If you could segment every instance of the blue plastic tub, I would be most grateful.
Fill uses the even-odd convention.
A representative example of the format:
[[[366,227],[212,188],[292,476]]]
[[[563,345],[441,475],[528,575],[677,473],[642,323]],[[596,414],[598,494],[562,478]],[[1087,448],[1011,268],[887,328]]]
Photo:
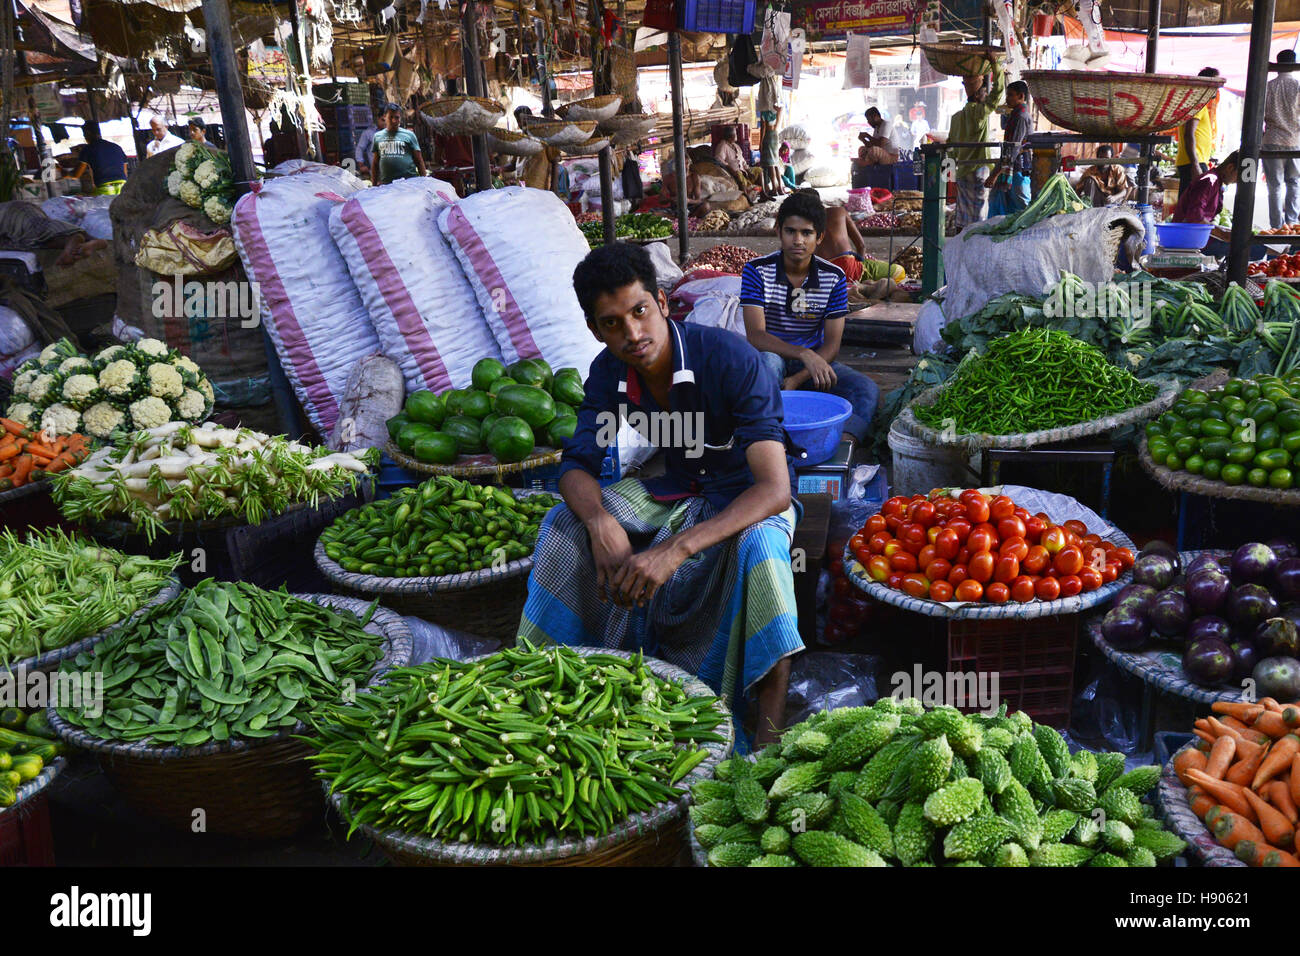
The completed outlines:
[[[782,392],[784,411],[784,426],[794,442],[806,450],[806,456],[795,464],[801,468],[819,464],[831,457],[841,440],[844,424],[853,413],[849,401],[835,395],[821,392],[800,390]]]
[[[392,461],[386,454],[382,454],[377,486],[376,499],[380,500],[390,498],[396,490],[421,484],[428,476],[406,470]]]
[[[1213,224],[1165,222],[1155,225],[1160,247],[1167,250],[1202,250],[1210,236]]]

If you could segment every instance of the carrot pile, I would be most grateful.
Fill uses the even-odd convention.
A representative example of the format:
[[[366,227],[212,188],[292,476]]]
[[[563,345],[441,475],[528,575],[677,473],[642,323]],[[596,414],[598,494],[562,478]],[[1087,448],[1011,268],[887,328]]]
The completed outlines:
[[[1253,867],[1299,867],[1296,830],[1300,817],[1300,703],[1281,704],[1269,697],[1255,703],[1217,702],[1212,705],[1213,715],[1196,721],[1197,747],[1180,752],[1174,761],[1174,772],[1188,788],[1189,804],[1223,846],[1233,850],[1236,856]]]
[[[42,436],[39,432],[6,418],[0,418],[0,491],[20,487],[49,473],[55,473],[78,463],[89,454],[91,439],[81,434],[62,436]]]

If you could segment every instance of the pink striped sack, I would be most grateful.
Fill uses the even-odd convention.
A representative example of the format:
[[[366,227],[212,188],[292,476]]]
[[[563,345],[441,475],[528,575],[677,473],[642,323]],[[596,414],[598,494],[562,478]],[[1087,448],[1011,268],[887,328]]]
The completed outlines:
[[[474,194],[442,211],[439,222],[476,294],[505,362],[541,356],[555,369],[572,366],[586,379],[591,361],[604,347],[591,336],[572,286],[573,271],[590,249],[567,206],[552,192],[524,187],[508,187]]]
[[[482,358],[502,358],[497,343],[483,316],[473,288],[463,274],[459,262],[438,227],[438,215],[457,198],[453,186],[432,178],[411,178],[360,191],[330,213],[330,229],[370,315],[385,355],[399,364],[407,391],[470,387],[473,365]]]
[[[359,359],[380,350],[380,342],[343,258],[329,233],[329,214],[355,190],[338,178],[307,171],[265,181],[237,202],[231,219],[234,241],[248,277],[257,284],[262,317],[288,379],[313,426],[323,435],[328,435],[335,424],[350,371]]]

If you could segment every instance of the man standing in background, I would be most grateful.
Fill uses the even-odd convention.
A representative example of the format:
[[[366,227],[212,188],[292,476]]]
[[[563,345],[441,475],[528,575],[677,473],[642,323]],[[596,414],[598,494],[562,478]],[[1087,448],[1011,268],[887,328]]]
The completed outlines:
[[[368,178],[374,175],[375,171],[370,168],[370,164],[374,138],[378,130],[378,119],[373,119],[369,127],[359,137],[353,154],[358,167],[358,175]]]
[[[1006,94],[1010,112],[1002,117],[1003,141],[1001,164],[984,183],[991,190],[989,216],[1014,214],[1026,208],[1031,200],[1032,151],[1025,148],[1026,139],[1033,130],[1033,122],[1028,109],[1029,86],[1023,81],[1016,81],[1007,85]]]
[[[1294,72],[1282,72],[1269,81],[1266,88],[1263,145],[1265,149],[1300,149],[1300,81]],[[1267,185],[1270,226],[1275,229],[1285,225],[1300,222],[1300,159],[1263,156],[1262,161]],[[1277,63],[1296,63],[1295,50],[1282,50],[1277,55]]]
[[[1001,103],[1005,89],[1005,75],[999,61],[994,61],[991,76],[966,76],[963,81],[968,102],[952,118],[947,141],[959,143],[986,143],[990,139],[989,118]],[[957,194],[955,221],[958,230],[985,218],[987,195],[985,181],[989,174],[990,162],[989,147],[975,146],[949,150],[943,159],[953,161],[945,166],[956,176]]]
[[[1218,94],[1178,130],[1178,149],[1176,163],[1179,179],[1180,192],[1185,190],[1206,171],[1217,137],[1217,110]],[[1220,75],[1216,68],[1206,67],[1197,74],[1203,77],[1216,77]]]
[[[116,144],[102,139],[98,122],[86,122],[83,128],[86,144],[81,147],[77,157],[82,165],[77,175],[89,174],[92,180],[91,187],[95,195],[117,195],[126,181],[128,161],[124,151]]]
[[[146,155],[150,157],[175,147],[182,145],[184,141],[170,132],[161,118],[155,117],[149,121],[152,135],[146,146]]]
[[[376,133],[373,139],[371,169],[373,182],[378,186],[400,179],[426,175],[426,167],[418,141],[414,133],[401,127],[401,107],[396,103],[388,103],[385,109],[385,129]]]

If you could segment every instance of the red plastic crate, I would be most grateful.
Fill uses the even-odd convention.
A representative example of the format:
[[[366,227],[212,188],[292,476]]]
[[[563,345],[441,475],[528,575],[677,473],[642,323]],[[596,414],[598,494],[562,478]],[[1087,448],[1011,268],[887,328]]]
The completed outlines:
[[[17,866],[53,866],[55,862],[48,801],[43,793],[17,807],[0,813],[0,867]]]
[[[1072,616],[1023,620],[978,620],[950,621],[948,627],[948,668],[950,672],[998,673],[998,694],[1006,701],[1009,710],[1022,710],[1038,722],[1062,729],[1068,727],[1072,698],[1078,619]]]

